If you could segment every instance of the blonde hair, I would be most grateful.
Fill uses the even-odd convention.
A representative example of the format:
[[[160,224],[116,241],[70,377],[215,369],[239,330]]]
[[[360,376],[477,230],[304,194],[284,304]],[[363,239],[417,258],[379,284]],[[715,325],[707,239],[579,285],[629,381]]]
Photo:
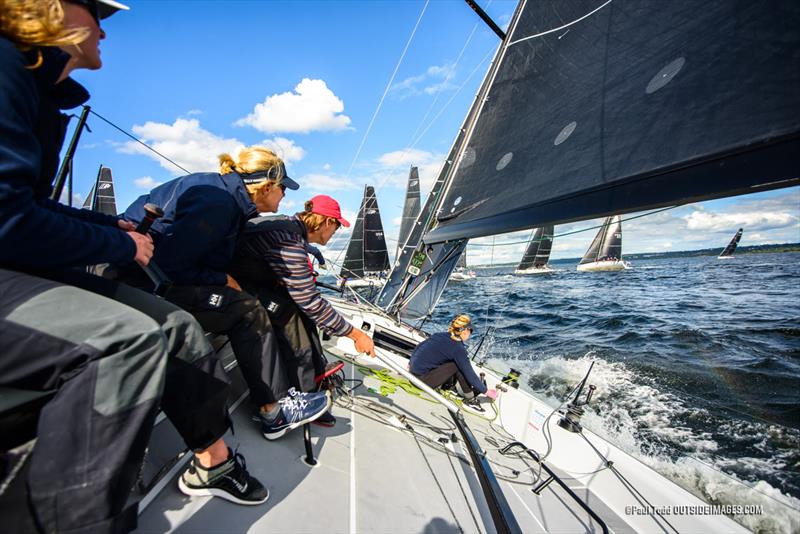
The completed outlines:
[[[339,223],[335,218],[315,213],[313,213],[313,202],[309,200],[304,203],[304,212],[298,212],[296,215],[305,225],[309,233],[317,231],[325,222],[329,220]]]
[[[83,27],[64,27],[64,20],[65,16],[60,0],[0,0],[0,33],[11,41],[22,51],[27,51],[38,47],[76,45],[86,40],[90,33],[90,29]],[[28,68],[36,68],[42,64],[41,50],[37,50],[37,61]]]
[[[454,318],[449,325],[448,332],[454,339],[458,339],[459,334],[464,330],[470,327],[471,323],[471,320],[469,316],[464,314],[461,314]]]
[[[273,187],[280,183],[283,177],[281,165],[283,161],[272,150],[258,146],[251,146],[240,150],[237,163],[229,153],[223,153],[218,156],[220,164],[219,174],[224,175],[234,172],[241,174],[248,174],[278,168],[278,175],[276,179],[271,179],[255,184],[246,184],[246,189],[254,202],[258,196],[266,193]]]

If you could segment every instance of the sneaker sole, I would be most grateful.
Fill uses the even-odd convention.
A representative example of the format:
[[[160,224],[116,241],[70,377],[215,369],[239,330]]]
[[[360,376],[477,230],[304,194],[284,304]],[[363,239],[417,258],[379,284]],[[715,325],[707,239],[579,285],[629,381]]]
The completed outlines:
[[[278,432],[269,434],[263,433],[264,438],[271,441],[278,439],[284,435],[289,431],[303,425],[314,421],[330,409],[332,402],[330,395],[327,396],[327,401],[323,409],[309,418],[291,424]]]
[[[186,495],[191,496],[207,496],[218,497],[231,502],[242,505],[251,506],[262,504],[269,499],[269,492],[267,489],[267,496],[262,500],[256,501],[239,499],[226,491],[214,488],[192,488],[185,484],[182,477],[179,477],[178,484],[180,491]]]

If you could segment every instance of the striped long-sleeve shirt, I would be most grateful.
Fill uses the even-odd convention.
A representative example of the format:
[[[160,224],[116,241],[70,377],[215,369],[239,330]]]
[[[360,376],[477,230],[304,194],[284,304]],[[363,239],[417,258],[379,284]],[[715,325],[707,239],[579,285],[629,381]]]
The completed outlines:
[[[264,261],[277,279],[286,287],[291,298],[306,315],[313,320],[318,327],[333,335],[346,337],[354,328],[322,296],[314,281],[308,260],[307,241],[303,236],[297,233],[281,230],[267,230],[259,233],[248,233],[244,248],[249,255],[256,256]],[[292,217],[298,224],[302,225],[298,218]]]

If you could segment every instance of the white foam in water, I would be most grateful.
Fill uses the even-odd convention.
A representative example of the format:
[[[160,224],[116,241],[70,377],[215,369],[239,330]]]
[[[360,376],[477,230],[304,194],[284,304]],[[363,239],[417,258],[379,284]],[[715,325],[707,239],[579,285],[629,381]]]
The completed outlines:
[[[523,372],[522,386],[527,388],[526,375],[548,380],[544,390],[536,392],[539,397],[544,396],[554,407],[562,402],[567,392],[585,376],[591,362],[595,363],[588,382],[598,387],[582,421],[584,426],[636,457],[658,472],[712,504],[761,505],[762,514],[734,516],[737,521],[755,533],[800,533],[800,500],[784,493],[762,480],[755,483],[745,482],[728,472],[732,466],[754,473],[781,470],[788,466],[780,458],[724,458],[714,454],[720,447],[711,434],[676,425],[677,416],[701,413],[703,409],[687,407],[679,397],[660,391],[645,378],[639,377],[622,363],[606,361],[588,354],[578,359],[553,357],[542,360],[493,360],[492,365],[513,367]],[[692,457],[684,453],[675,460],[676,452],[690,450]]]

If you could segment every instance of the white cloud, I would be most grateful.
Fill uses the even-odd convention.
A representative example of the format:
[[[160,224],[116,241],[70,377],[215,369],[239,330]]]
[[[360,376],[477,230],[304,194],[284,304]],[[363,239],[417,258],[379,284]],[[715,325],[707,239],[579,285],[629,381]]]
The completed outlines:
[[[297,179],[303,189],[315,192],[336,191],[348,189],[357,189],[356,183],[341,178],[325,174],[319,174],[313,173],[304,175]]]
[[[432,187],[446,156],[442,153],[434,153],[417,149],[404,149],[388,152],[383,154],[370,163],[365,164],[363,171],[370,177],[367,183],[397,188],[405,191],[408,180],[409,170],[412,165],[417,166],[420,178],[420,188],[423,199]]]
[[[145,189],[150,190],[162,184],[164,182],[159,182],[149,176],[144,176],[133,181],[136,187]]]
[[[260,144],[271,149],[288,165],[295,161],[299,161],[305,156],[305,152],[303,148],[295,144],[295,141],[282,137],[275,137],[272,139],[266,139]]]
[[[192,109],[186,112],[186,116],[198,116],[203,114],[203,111],[199,109]]]
[[[687,216],[683,217],[689,230],[706,231],[729,231],[738,227],[743,227],[753,230],[759,230],[781,228],[795,224],[800,220],[798,216],[783,212],[752,211],[748,212],[716,213],[712,213],[705,211],[694,211]]]
[[[297,206],[297,202],[290,200],[283,199],[280,203],[280,210],[281,212],[285,212],[292,211]]]
[[[323,170],[327,171],[331,169],[331,165],[327,163],[323,165]]]
[[[294,92],[286,92],[269,96],[263,102],[256,105],[252,113],[236,121],[237,126],[249,125],[260,131],[268,133],[284,132],[305,133],[324,130],[342,130],[349,127],[351,120],[348,116],[343,114],[345,104],[327,86],[323,80],[305,78],[294,88]]]
[[[190,172],[215,171],[219,165],[217,156],[222,153],[230,153],[235,156],[244,146],[240,140],[220,137],[202,128],[198,119],[177,118],[173,124],[168,124],[149,121],[142,125],[134,125],[132,129],[136,135],[159,152],[170,158]],[[176,176],[184,172],[136,142],[131,141],[124,144],[119,150],[124,153],[145,155],[155,160],[164,168]]]
[[[451,81],[455,76],[455,64],[445,64],[440,66],[429,66],[424,73],[406,78],[403,80],[392,85],[390,91],[398,95],[402,99],[411,96],[415,96],[423,94],[433,94],[437,92],[457,88]]]

